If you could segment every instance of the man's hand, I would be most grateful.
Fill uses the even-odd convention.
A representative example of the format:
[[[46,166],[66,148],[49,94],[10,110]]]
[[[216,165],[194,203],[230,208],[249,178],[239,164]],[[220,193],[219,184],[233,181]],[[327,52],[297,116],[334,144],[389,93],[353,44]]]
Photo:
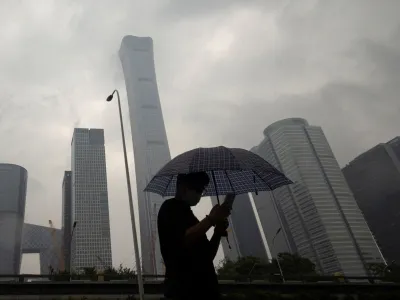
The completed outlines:
[[[213,224],[214,225],[224,222],[230,214],[230,209],[228,208],[217,204],[217,205],[214,206],[210,212],[209,217]]]
[[[216,224],[214,231],[214,233],[218,235],[219,236],[224,237],[222,236],[227,236],[227,230],[229,226],[229,222],[228,219],[225,219],[225,220],[221,222]]]

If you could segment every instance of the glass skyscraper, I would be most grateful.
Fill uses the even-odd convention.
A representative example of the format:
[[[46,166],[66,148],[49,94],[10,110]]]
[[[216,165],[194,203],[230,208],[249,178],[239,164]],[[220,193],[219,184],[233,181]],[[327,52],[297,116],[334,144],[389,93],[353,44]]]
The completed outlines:
[[[107,184],[106,163],[104,141],[104,133],[103,129],[97,129],[75,128],[72,141],[72,169],[72,200],[71,204],[72,216],[72,221],[69,223],[70,229],[64,228],[65,231],[72,232],[72,223],[77,222],[71,245],[71,269],[77,271],[85,267],[94,267],[101,269],[112,265],[111,243]]]
[[[160,168],[170,161],[170,153],[158,91],[153,54],[153,40],[147,37],[124,36],[119,53],[124,73],[128,100],[135,165],[139,212],[142,267],[145,274],[160,274],[164,273],[157,232],[157,217],[163,198],[155,194],[143,191],[147,184]]]
[[[386,143],[381,143],[361,154],[343,168],[343,173],[354,195],[356,200],[364,215],[380,247],[385,258],[389,263],[393,261],[400,262],[400,239],[398,238],[400,230],[400,137],[397,137]]]
[[[348,186],[337,161],[321,128],[317,126],[310,126],[306,120],[298,118],[292,118],[276,122],[264,129],[264,140],[252,150],[276,167],[292,180],[294,184],[280,188],[270,193],[261,193],[257,196],[253,194],[256,207],[270,248],[273,237],[279,228],[283,228],[275,245],[280,251],[288,251],[308,258],[316,264],[318,270],[325,274],[332,274],[336,272],[342,272],[347,275],[366,275],[368,263],[384,261],[379,249],[359,208]],[[275,256],[277,251],[272,251]]]
[[[21,262],[22,248],[22,235],[24,222],[27,184],[27,170],[20,166],[12,164],[0,164],[0,274],[19,274]]]

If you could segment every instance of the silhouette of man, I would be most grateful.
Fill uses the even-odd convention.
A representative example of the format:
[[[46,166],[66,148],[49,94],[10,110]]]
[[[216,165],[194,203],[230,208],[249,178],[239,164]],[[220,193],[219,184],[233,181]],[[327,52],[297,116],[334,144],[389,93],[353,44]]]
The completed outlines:
[[[221,237],[225,235],[228,224],[226,220],[230,213],[230,209],[219,205],[214,206],[208,215],[200,221],[193,214],[191,207],[198,204],[203,193],[209,182],[209,176],[204,172],[178,175],[175,198],[167,200],[161,206],[158,216],[158,229],[161,252],[166,267],[165,292],[165,297],[171,299],[183,299],[187,300],[194,299],[219,299],[218,281],[213,262],[219,247]],[[207,240],[206,231],[215,226],[211,240]]]

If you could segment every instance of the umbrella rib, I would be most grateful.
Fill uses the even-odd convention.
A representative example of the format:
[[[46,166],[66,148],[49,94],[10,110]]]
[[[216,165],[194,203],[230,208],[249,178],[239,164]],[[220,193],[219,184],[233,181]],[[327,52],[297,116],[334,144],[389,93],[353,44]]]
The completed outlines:
[[[218,192],[217,185],[216,183],[214,171],[211,171],[212,175],[213,183],[214,183],[214,187],[216,194],[218,204],[220,204]]]
[[[260,176],[257,172],[253,170],[253,173],[267,185],[270,190],[271,192],[272,190],[272,189],[269,183]],[[273,174],[275,174],[274,172]]]
[[[166,192],[167,192],[170,185],[173,180],[174,176],[173,174],[170,178],[170,179],[162,196],[163,198],[165,196]]]
[[[227,170],[224,170],[226,176],[228,180],[232,190],[234,194],[236,194],[235,191],[235,190],[230,179],[228,175]]]

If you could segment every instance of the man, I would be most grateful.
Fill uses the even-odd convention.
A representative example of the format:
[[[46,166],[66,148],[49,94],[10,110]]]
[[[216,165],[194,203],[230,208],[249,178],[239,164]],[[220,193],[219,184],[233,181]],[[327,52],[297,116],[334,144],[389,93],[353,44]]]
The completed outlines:
[[[209,182],[209,177],[205,172],[178,175],[175,198],[167,200],[161,206],[158,216],[158,229],[161,252],[166,267],[165,296],[171,299],[183,299],[187,300],[194,299],[219,299],[218,281],[213,262],[219,247],[221,237],[226,234],[227,224],[227,218],[230,214],[229,208],[218,205],[214,206],[208,215],[200,221],[193,214],[191,207],[198,204],[203,193]],[[207,240],[206,231],[215,226],[211,240]]]

